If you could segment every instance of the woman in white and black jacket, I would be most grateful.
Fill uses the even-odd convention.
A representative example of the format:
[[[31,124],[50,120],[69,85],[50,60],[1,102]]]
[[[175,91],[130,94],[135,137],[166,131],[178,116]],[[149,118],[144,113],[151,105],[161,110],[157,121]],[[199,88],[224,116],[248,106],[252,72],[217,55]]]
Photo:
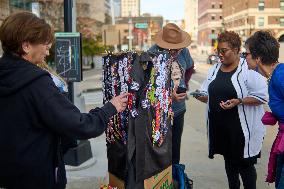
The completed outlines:
[[[234,32],[230,32],[226,31],[218,36],[218,55],[220,58],[220,63],[214,65],[209,71],[207,78],[200,89],[209,96],[196,97],[198,100],[207,103],[208,111],[207,127],[208,131],[209,149],[209,158],[213,158],[216,153],[224,156],[226,171],[230,189],[240,189],[240,184],[239,175],[241,176],[243,183],[245,189],[256,189],[256,181],[257,175],[254,165],[259,157],[265,132],[265,128],[261,121],[264,111],[262,104],[267,102],[267,87],[265,79],[259,74],[253,70],[249,70],[245,59],[240,58],[239,54],[241,45],[241,38]]]

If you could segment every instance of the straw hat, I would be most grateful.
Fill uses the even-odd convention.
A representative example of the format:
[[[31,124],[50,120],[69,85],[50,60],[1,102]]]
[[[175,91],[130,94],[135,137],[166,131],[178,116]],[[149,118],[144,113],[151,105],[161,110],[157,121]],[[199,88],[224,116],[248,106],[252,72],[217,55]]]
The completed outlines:
[[[165,25],[162,30],[157,33],[154,40],[157,45],[162,48],[167,49],[179,49],[184,48],[189,46],[191,42],[191,38],[189,34],[186,32],[180,29],[177,25],[172,23],[169,23]]]

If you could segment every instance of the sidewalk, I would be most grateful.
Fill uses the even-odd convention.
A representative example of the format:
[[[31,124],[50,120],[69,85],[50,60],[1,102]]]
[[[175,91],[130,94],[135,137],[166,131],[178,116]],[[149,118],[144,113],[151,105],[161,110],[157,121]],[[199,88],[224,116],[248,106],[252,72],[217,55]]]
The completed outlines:
[[[79,90],[83,92],[87,92],[93,90],[97,90],[102,88],[102,69],[90,69],[90,70],[83,72],[83,81],[78,84],[79,88]]]
[[[103,133],[101,136],[93,139],[90,139],[93,157],[93,158],[84,163],[78,167],[66,166],[67,174],[67,181],[68,179],[67,189],[99,189],[102,184],[108,184],[107,162],[106,145],[105,135]],[[77,84],[78,86],[79,93],[82,93],[96,91],[100,91],[102,87],[102,69],[91,69],[93,70],[83,71],[83,81]],[[102,101],[98,104],[86,105],[86,112],[93,108],[102,106]]]

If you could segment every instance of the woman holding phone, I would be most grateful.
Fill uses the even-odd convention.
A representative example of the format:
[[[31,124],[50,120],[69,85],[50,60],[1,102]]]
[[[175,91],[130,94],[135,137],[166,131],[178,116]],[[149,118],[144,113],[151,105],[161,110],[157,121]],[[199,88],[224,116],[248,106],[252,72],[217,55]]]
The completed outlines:
[[[257,174],[254,165],[260,156],[263,138],[265,134],[265,128],[261,121],[264,111],[262,104],[267,102],[267,88],[265,78],[253,70],[249,70],[245,59],[240,58],[239,54],[241,45],[241,39],[237,33],[229,31],[225,31],[218,36],[218,44],[217,51],[220,58],[220,63],[215,64],[209,71],[208,75],[202,86],[200,91],[207,95],[195,97],[201,101],[207,103],[208,111],[208,119],[207,124],[209,144],[209,158],[213,159],[215,154],[219,154],[223,156],[225,161],[225,168],[230,189],[239,189],[240,185],[239,174],[243,180],[244,189],[256,189],[256,182]]]

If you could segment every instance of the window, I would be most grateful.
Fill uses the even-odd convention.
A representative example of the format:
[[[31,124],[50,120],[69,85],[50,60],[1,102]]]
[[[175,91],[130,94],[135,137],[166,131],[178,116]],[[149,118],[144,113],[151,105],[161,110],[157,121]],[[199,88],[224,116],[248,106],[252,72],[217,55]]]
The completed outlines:
[[[264,0],[259,0],[259,4],[258,5],[259,11],[263,11],[265,6]]]
[[[222,9],[222,3],[220,3],[219,6],[220,9]]]
[[[215,16],[211,16],[211,20],[215,20]]]
[[[284,0],[280,0],[280,9],[283,10],[284,10]]]
[[[219,20],[222,20],[222,16],[218,17],[221,19]]]
[[[284,26],[284,18],[280,18],[279,20],[280,22],[280,26]]]
[[[213,2],[211,6],[212,8],[213,10],[215,8],[215,4]]]
[[[258,20],[258,26],[264,26],[264,17],[259,17]]]

